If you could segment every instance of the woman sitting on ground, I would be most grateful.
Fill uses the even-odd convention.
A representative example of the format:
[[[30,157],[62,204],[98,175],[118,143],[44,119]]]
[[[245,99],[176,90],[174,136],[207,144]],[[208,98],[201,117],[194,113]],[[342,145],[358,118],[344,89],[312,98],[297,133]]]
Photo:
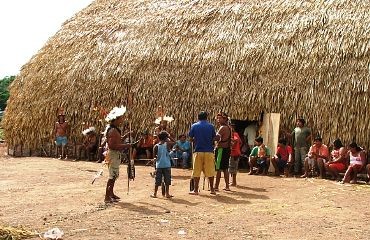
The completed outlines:
[[[339,173],[343,173],[346,171],[348,164],[348,160],[346,150],[342,143],[340,139],[336,139],[333,143],[334,148],[332,152],[331,153],[331,158],[329,162],[325,164],[325,168],[328,173],[330,173],[333,178],[333,180],[340,180],[340,178]]]
[[[360,147],[355,143],[351,143],[349,146],[350,150],[349,151],[349,156],[350,164],[347,170],[343,179],[343,183],[349,183],[347,182],[353,183],[357,183],[357,174],[362,171],[365,165],[365,154],[362,148]]]

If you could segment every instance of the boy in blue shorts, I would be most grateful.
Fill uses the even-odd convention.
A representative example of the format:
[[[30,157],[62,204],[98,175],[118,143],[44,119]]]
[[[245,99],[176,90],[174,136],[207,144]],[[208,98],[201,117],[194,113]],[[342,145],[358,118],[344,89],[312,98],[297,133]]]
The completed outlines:
[[[169,148],[166,141],[167,140],[169,136],[167,132],[165,131],[161,131],[158,135],[159,143],[157,143],[154,147],[153,152],[155,163],[156,169],[154,194],[150,195],[153,199],[157,197],[157,193],[159,186],[161,186],[163,180],[164,178],[165,190],[165,194],[166,198],[170,198],[174,197],[169,193],[169,187],[171,184],[171,159],[169,153]]]

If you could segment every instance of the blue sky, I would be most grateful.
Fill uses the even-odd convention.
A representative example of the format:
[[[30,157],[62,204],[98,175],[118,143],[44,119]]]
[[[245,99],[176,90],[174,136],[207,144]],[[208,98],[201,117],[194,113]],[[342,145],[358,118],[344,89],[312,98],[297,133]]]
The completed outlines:
[[[1,34],[0,39],[0,79],[6,76],[17,75],[23,65],[29,61],[32,56],[36,54],[39,49],[45,44],[49,37],[53,36],[61,27],[63,23],[85,7],[89,5],[94,0],[0,0],[0,30]]]

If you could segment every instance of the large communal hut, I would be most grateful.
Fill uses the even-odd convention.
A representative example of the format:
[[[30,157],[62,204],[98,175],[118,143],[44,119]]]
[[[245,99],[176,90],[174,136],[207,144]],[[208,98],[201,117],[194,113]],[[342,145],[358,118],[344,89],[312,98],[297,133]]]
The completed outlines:
[[[61,28],[24,66],[12,85],[7,109],[2,124],[9,145],[21,144],[35,149],[46,138],[51,138],[58,108],[63,108],[71,125],[71,138],[79,137],[84,123],[102,127],[101,110],[130,102],[130,118],[135,128],[146,128],[152,125],[158,105],[163,106],[167,114],[174,116],[177,132],[185,132],[200,109],[213,113],[223,110],[234,119],[251,120],[258,118],[261,112],[272,112],[281,113],[281,126],[292,130],[296,116],[303,116],[316,133],[320,133],[326,142],[338,137],[348,142],[354,139],[361,145],[370,147],[370,92],[369,88],[370,72],[370,2],[361,0],[320,1],[272,0],[261,1],[257,0],[183,0],[97,0],[65,22]]]

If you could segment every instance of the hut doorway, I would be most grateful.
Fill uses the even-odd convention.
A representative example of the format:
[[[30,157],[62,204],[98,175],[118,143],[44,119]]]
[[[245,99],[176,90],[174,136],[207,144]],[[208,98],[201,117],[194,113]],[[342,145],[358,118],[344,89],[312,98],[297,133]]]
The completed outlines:
[[[241,155],[239,161],[239,168],[242,169],[249,169],[248,158],[251,151],[251,144],[253,148],[254,143],[254,139],[258,134],[258,130],[257,125],[258,127],[258,121],[250,120],[245,120],[233,119],[231,120],[235,125],[235,130],[239,135],[242,141],[241,151]],[[255,125],[255,135],[252,136],[253,139],[252,144],[248,143],[248,134],[245,133],[246,129],[251,127]]]
[[[239,168],[249,168],[248,161],[248,157],[253,146],[251,141],[257,136],[262,136],[264,140],[264,144],[271,150],[270,154],[271,156],[275,155],[276,150],[278,141],[280,125],[280,113],[267,113],[263,115],[261,122],[250,120],[244,120],[232,119],[232,122],[235,123],[235,129],[238,134],[242,140],[243,144],[242,149],[242,155],[239,162]],[[248,137],[246,137],[248,131],[252,130],[250,129],[255,129],[256,134],[249,139],[249,145],[248,142]],[[274,171],[272,164],[270,164],[269,171]],[[245,130],[248,126],[249,130]]]

